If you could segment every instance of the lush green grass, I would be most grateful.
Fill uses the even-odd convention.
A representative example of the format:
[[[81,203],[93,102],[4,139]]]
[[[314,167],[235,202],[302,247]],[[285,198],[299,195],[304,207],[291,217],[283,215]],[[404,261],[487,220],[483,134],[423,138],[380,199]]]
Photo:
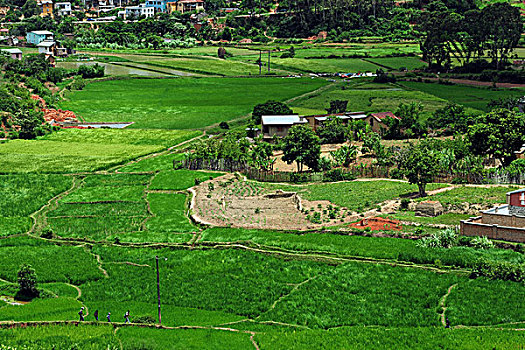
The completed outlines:
[[[148,219],[146,226],[148,230],[155,232],[191,232],[197,230],[190,222],[186,214],[187,209],[185,204],[187,199],[186,194],[148,193],[148,201],[154,217]]]
[[[126,128],[124,129],[67,129],[54,133],[48,135],[42,138],[44,140],[61,142],[66,143],[74,143],[113,144],[124,144],[144,146],[146,145],[170,147],[202,134],[200,131],[180,130],[151,130],[143,129],[139,130],[135,129]]]
[[[408,70],[412,70],[421,68],[427,66],[427,63],[423,61],[418,57],[383,57],[379,58],[370,58],[366,60],[378,64],[378,65],[387,67],[392,70],[400,70],[401,68],[405,68]]]
[[[64,246],[53,245],[44,241],[36,240],[21,237],[0,240],[0,256],[2,256],[2,264],[0,264],[0,278],[16,283],[16,275],[19,268],[22,264],[29,264],[35,269],[39,282],[63,282],[78,283],[96,279],[102,277],[102,273],[97,267],[95,257],[82,247]]]
[[[370,258],[394,260],[424,264],[433,264],[437,262],[443,265],[463,267],[472,267],[481,259],[499,261],[507,261],[517,263],[525,263],[525,258],[523,254],[509,250],[499,249],[479,250],[468,247],[458,247],[447,249],[438,248],[432,249],[426,249],[417,246],[417,241],[407,239],[354,236],[350,236],[343,234],[332,234],[285,232],[223,228],[211,228],[202,233],[202,242],[250,242],[258,244],[305,252],[312,251],[351,257],[366,257]]]
[[[506,193],[513,190],[515,190],[519,187],[513,186],[495,186],[486,188],[462,186],[449,191],[447,191],[430,196],[425,200],[429,199],[439,201],[444,205],[459,205],[462,203],[467,202],[471,204],[489,204],[506,203]]]
[[[441,327],[398,328],[394,327],[340,327],[328,331],[314,330],[298,330],[283,332],[270,332],[256,335],[255,339],[259,344],[261,349],[280,349],[284,350],[297,349],[350,349],[357,350],[368,349],[372,350],[379,349],[456,349],[460,350],[485,349],[521,349],[525,340],[525,336],[523,332],[493,329],[445,329]]]
[[[0,175],[0,236],[5,236],[27,232],[30,228],[31,220],[28,216],[32,213],[40,209],[50,199],[56,195],[66,190],[71,186],[72,182],[71,178],[60,175],[41,175],[26,174],[22,175]]]
[[[434,217],[425,217],[415,216],[415,212],[411,211],[400,211],[395,214],[387,216],[398,220],[424,224],[434,224],[455,225],[459,225],[460,220],[465,220],[467,219],[472,215],[464,214],[447,213]]]
[[[85,187],[112,186],[118,187],[119,186],[145,186],[151,181],[152,175],[148,174],[95,174],[93,175],[89,175],[84,178],[83,185]]]
[[[156,175],[151,184],[150,189],[167,190],[183,190],[195,186],[195,180],[203,181],[223,175],[223,173],[213,172],[195,171],[184,169],[176,170],[161,171]]]
[[[61,237],[85,239],[96,240],[113,240],[115,236],[120,233],[142,231],[147,217],[145,216],[132,217],[120,216],[106,216],[95,217],[67,217],[57,218],[51,217],[47,220],[50,227],[56,235]]]
[[[250,334],[220,330],[198,329],[181,329],[173,330],[139,329],[123,328],[117,332],[117,336],[123,341],[123,350],[140,349],[206,349],[249,349],[254,347],[250,340]]]
[[[162,170],[173,170],[173,162],[176,160],[181,160],[185,157],[183,153],[169,153],[160,156],[142,159],[142,160],[127,165],[119,169],[120,172],[148,172]]]
[[[65,142],[42,140],[13,140],[0,145],[0,167],[6,173],[69,173],[83,171],[93,171],[103,169],[163,149],[163,146],[147,145],[109,144],[82,142]]]
[[[285,70],[289,70],[302,72],[325,73],[346,73],[369,72],[374,72],[381,67],[361,59],[355,58],[333,59],[314,59],[292,58],[273,58],[270,63],[274,67]]]
[[[63,202],[69,203],[82,202],[82,203],[89,202],[114,201],[140,201],[143,196],[144,188],[143,186],[123,186],[119,187],[113,186],[98,186],[96,187],[83,187],[71,193],[62,199]]]
[[[355,81],[348,83],[344,83],[338,84],[312,97],[305,98],[294,101],[291,106],[296,113],[308,115],[309,114],[325,113],[330,104],[330,100],[349,100],[348,106],[350,110],[355,111],[376,112],[395,111],[400,103],[421,103],[426,113],[432,112],[446,105],[446,100],[435,96],[428,93],[415,90],[410,90],[395,84],[391,84],[389,89],[385,89],[384,84],[378,84],[377,88],[373,90],[373,84],[368,84],[365,88],[361,88],[362,83]]]
[[[524,93],[524,89],[499,89],[495,90],[485,87],[478,87],[462,85],[445,85],[434,83],[402,82],[401,85],[411,89],[417,90],[440,98],[478,110],[486,112],[488,111],[487,103],[494,99],[512,97],[521,97]]]
[[[181,129],[195,129],[241,117],[249,113],[255,105],[271,99],[278,100],[285,100],[316,89],[327,83],[323,79],[314,79],[248,78],[244,79],[226,78],[179,78],[177,79],[136,79],[105,81],[88,84],[84,90],[72,93],[67,96],[69,100],[61,102],[61,108],[73,110],[90,122],[113,122],[132,121],[136,122],[130,128]]]
[[[48,298],[44,299],[38,298],[25,305],[10,305],[0,308],[0,320],[27,321],[44,321],[67,320],[78,320],[78,311],[82,305],[79,301],[73,298],[63,297],[65,298]]]
[[[9,217],[25,217],[41,208],[50,199],[71,187],[72,181],[70,177],[59,175],[47,175],[25,174],[23,175],[4,175],[0,176],[0,216]]]
[[[436,310],[440,299],[450,285],[457,281],[459,277],[452,275],[439,275],[433,272],[417,270],[410,268],[395,268],[391,266],[356,263],[346,263],[345,265],[319,275],[305,283],[284,299],[274,308],[261,316],[261,320],[271,320],[317,328],[323,328],[353,325],[410,326],[437,326],[439,322]]]
[[[525,284],[506,281],[500,281],[488,280],[484,278],[475,279],[459,283],[457,287],[453,289],[447,300],[449,318],[452,325],[492,325],[502,323],[525,321],[525,303],[523,303],[525,296]]]
[[[327,200],[338,206],[343,206],[351,210],[361,211],[375,207],[379,203],[417,192],[417,186],[409,184],[405,182],[389,181],[379,180],[381,181],[360,181],[342,182],[327,184],[293,185],[282,185],[278,184],[270,185],[264,185],[270,188],[275,189],[279,188],[284,190],[295,191],[304,198],[310,200]],[[427,190],[439,188],[447,185],[437,184],[428,184]]]
[[[154,66],[167,67],[178,70],[204,74],[228,76],[240,76],[259,75],[259,67],[255,64],[246,63],[228,59],[224,60],[202,56],[200,57],[185,57],[175,58],[145,62],[146,64]],[[289,72],[278,70],[276,74],[288,74]],[[266,73],[263,69],[262,74]]]
[[[254,317],[267,310],[278,297],[291,291],[294,285],[330,267],[320,263],[305,261],[286,261],[255,253],[231,250],[189,251],[184,250],[150,249],[131,250],[126,248],[96,247],[96,251],[100,256],[110,277],[81,285],[83,293],[82,300],[86,302],[97,303],[103,302],[130,308],[137,316],[140,312],[133,309],[136,303],[147,303],[154,306],[156,298],[155,256],[164,257],[168,260],[161,259],[160,266],[162,279],[161,290],[164,305],[170,305],[180,307],[188,307]],[[166,324],[182,324],[175,317],[165,313]],[[147,266],[136,266],[112,263],[126,261]]]
[[[113,327],[105,326],[90,326],[84,325],[80,327],[72,325],[68,326],[50,326],[23,328],[7,329],[0,329],[0,348],[4,348],[4,345],[13,347],[8,349],[39,349],[44,350],[67,349],[76,349],[97,350],[101,349],[114,350],[119,349],[119,341],[114,335]]]

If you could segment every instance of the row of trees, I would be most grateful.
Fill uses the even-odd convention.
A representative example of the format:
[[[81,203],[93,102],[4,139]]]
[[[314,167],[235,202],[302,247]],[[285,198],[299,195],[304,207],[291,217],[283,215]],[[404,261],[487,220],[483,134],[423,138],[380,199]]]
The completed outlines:
[[[419,22],[418,29],[422,34],[421,41],[421,48],[424,61],[428,62],[429,66],[438,69],[450,69],[453,58],[462,66],[474,71],[480,64],[474,61],[488,57],[496,70],[503,67],[514,49],[518,45],[523,29],[523,23],[519,8],[513,6],[506,2],[493,3],[481,9],[474,8],[464,12],[449,8],[441,1],[434,1],[428,6],[426,11],[421,14]]]

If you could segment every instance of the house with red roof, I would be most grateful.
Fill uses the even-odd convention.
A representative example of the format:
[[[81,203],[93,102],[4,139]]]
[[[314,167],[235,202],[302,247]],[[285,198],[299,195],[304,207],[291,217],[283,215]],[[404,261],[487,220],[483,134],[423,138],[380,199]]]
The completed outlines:
[[[380,112],[378,113],[370,113],[364,120],[371,128],[371,130],[377,133],[380,133],[389,128],[387,124],[385,122],[387,118],[391,118],[395,119],[400,120],[400,118],[396,116],[391,112]]]

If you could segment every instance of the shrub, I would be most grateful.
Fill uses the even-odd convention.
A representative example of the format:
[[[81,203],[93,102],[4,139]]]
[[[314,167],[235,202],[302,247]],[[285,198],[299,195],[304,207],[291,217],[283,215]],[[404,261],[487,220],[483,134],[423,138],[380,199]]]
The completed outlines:
[[[458,236],[453,229],[449,228],[433,234],[429,237],[425,237],[420,240],[417,244],[421,247],[430,248],[450,248],[458,244]]]
[[[484,236],[480,237],[477,237],[473,238],[470,242],[471,246],[478,249],[487,249],[492,248],[494,247],[494,243],[491,240]]]
[[[489,262],[484,260],[480,260],[473,268],[471,272],[471,277],[475,278],[483,276],[492,279],[506,280],[510,281],[519,282],[525,282],[525,265],[521,264],[516,264],[505,262]]]
[[[401,210],[407,210],[411,201],[411,200],[407,198],[403,198],[402,200],[401,198],[401,204],[400,206]]]
[[[134,323],[141,323],[150,324],[154,324],[156,321],[154,317],[149,315],[141,315],[143,316],[138,316],[131,321]]]
[[[27,264],[23,264],[20,268],[17,275],[17,279],[19,286],[19,296],[29,298],[39,297],[39,292],[37,288],[37,278],[35,270],[31,266]]]

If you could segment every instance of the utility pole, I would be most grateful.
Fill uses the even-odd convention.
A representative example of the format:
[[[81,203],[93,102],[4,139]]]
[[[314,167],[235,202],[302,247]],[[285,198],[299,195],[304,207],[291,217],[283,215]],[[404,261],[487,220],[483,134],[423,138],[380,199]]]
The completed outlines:
[[[271,54],[271,50],[269,50],[268,53],[268,74],[270,71],[270,62]]]
[[[158,314],[159,324],[161,324],[161,305],[160,288],[160,284],[159,265],[159,257],[157,256],[155,256],[156,262],[156,266],[157,282],[157,286],[158,304]]]
[[[258,50],[260,51],[259,62],[259,75],[263,74],[262,73],[262,50]]]

